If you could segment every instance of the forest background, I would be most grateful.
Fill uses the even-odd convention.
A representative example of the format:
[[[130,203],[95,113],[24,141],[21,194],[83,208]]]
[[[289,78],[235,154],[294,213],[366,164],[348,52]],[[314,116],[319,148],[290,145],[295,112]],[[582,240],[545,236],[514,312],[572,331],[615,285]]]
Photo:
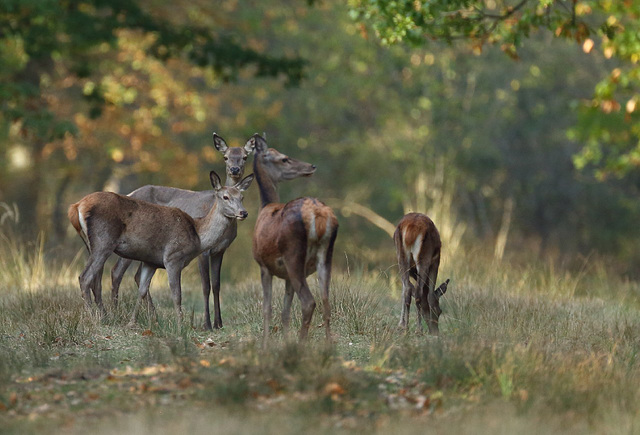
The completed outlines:
[[[3,433],[119,433],[210,433],[213,426],[223,432],[324,433],[346,431],[392,433],[637,433],[640,426],[640,340],[640,224],[640,1],[597,0],[357,0],[339,1],[135,0],[0,0],[0,427]],[[203,331],[202,296],[195,263],[183,273],[184,325],[177,325],[164,272],[156,275],[152,289],[159,317],[141,312],[135,327],[127,326],[136,296],[133,279],[125,278],[118,308],[108,302],[105,315],[84,307],[77,282],[87,251],[67,221],[66,208],[86,194],[103,189],[127,193],[147,183],[209,190],[208,171],[224,172],[223,156],[212,147],[213,131],[241,147],[252,134],[265,132],[270,146],[318,166],[315,176],[281,184],[282,199],[316,195],[333,207],[340,221],[331,285],[332,341],[327,345],[317,312],[306,343],[287,340],[281,328],[283,283],[276,279],[272,341],[262,350],[262,288],[249,246],[260,199],[255,184],[244,195],[249,219],[238,224],[238,237],[223,259],[221,302],[225,328]],[[439,280],[452,279],[441,305],[440,337],[429,336],[399,331],[400,288],[391,233],[397,220],[408,210],[431,215],[444,239]],[[299,328],[299,303],[293,302],[293,328]],[[310,289],[317,294],[316,279],[309,278]],[[108,294],[108,270],[103,285]]]
[[[552,32],[521,28],[518,41],[499,41],[463,35],[438,35],[409,44],[394,43],[402,26],[384,22],[407,11],[386,11],[380,4],[406,5],[414,14],[416,2],[201,1],[169,2],[139,0],[135,2],[5,1],[0,39],[0,105],[0,196],[2,229],[32,241],[40,235],[52,252],[80,245],[66,219],[67,206],[89,192],[106,189],[125,193],[148,183],[207,190],[208,170],[224,171],[222,157],[212,146],[212,131],[222,135],[231,146],[241,146],[252,133],[265,131],[270,145],[319,167],[312,179],[282,185],[282,197],[318,196],[338,211],[341,229],[335,262],[340,269],[356,264],[367,269],[386,269],[395,263],[389,231],[403,213],[410,210],[429,212],[443,233],[445,251],[476,250],[501,260],[505,252],[517,261],[541,260],[579,269],[595,258],[620,275],[638,278],[640,205],[634,84],[632,53],[636,42],[625,36],[624,20],[633,20],[634,9],[619,10],[602,2],[546,2],[562,16],[562,5],[573,5],[573,23],[546,22]],[[251,189],[245,201],[251,219],[240,225],[239,237],[225,257],[223,279],[246,276],[251,230],[258,209],[257,189]],[[627,52],[606,42],[618,31],[627,40]],[[492,3],[507,25],[511,9]],[[632,151],[618,152],[622,140]],[[537,9],[545,2],[527,2]]]

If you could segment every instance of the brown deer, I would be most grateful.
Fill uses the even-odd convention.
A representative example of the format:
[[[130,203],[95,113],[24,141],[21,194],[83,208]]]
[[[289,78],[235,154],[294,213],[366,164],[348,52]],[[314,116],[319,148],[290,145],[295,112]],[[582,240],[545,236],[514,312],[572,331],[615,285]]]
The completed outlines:
[[[204,299],[205,313],[204,327],[209,330],[222,327],[220,304],[220,273],[222,260],[226,250],[235,239],[237,235],[237,223],[233,220],[223,240],[217,245],[215,250],[211,250],[200,255],[198,262]],[[216,192],[212,190],[198,192],[162,186],[146,185],[130,193],[128,197],[144,200],[152,203],[179,208],[194,218],[206,215],[216,197]],[[229,147],[223,138],[214,133],[213,140],[215,148],[223,154],[226,165],[226,186],[233,186],[240,182],[244,173],[247,157],[255,150],[249,143],[243,147]],[[132,260],[119,258],[111,271],[112,289],[112,301],[117,307],[119,290],[122,279]],[[214,322],[212,326],[208,300],[213,289],[214,315]],[[150,292],[147,297],[149,305],[153,307]],[[135,281],[139,283],[140,271],[139,266]]]
[[[96,297],[100,294],[100,279],[105,261],[113,253],[125,258],[142,262],[140,277],[139,296],[130,322],[135,323],[141,299],[147,294],[151,280],[157,268],[166,268],[172,297],[179,320],[182,320],[181,301],[181,271],[192,260],[205,251],[215,250],[217,245],[225,240],[228,229],[238,220],[243,220],[249,215],[242,204],[243,197],[241,192],[249,187],[254,177],[250,174],[233,187],[223,187],[217,174],[211,170],[210,178],[216,197],[210,204],[208,212],[204,217],[194,218],[178,208],[164,206],[109,192],[95,192],[69,207],[68,218],[85,243],[90,254],[85,268],[79,278],[82,295],[88,307],[91,303],[91,289]]]
[[[263,346],[266,346],[272,314],[271,302],[272,296],[272,279],[274,275],[285,280],[285,293],[282,314],[283,330],[288,333],[290,321],[290,311],[294,293],[298,295],[302,310],[302,324],[299,334],[300,339],[306,339],[316,303],[305,278],[317,270],[319,282],[322,292],[326,337],[330,340],[330,313],[329,290],[333,249],[338,229],[338,222],[331,208],[314,198],[299,198],[284,204],[280,202],[277,187],[278,182],[313,175],[316,166],[289,157],[272,148],[268,148],[265,139],[256,133],[247,143],[255,146],[254,171],[260,192],[261,204],[253,236],[253,255],[260,267],[263,292]]]
[[[420,213],[409,213],[402,218],[398,224],[394,234],[394,239],[402,284],[402,312],[399,327],[407,330],[409,321],[409,314],[412,295],[416,302],[418,331],[423,332],[422,319],[426,318],[430,334],[438,335],[438,320],[442,311],[439,305],[439,299],[446,291],[449,282],[448,278],[439,288],[435,288],[440,260],[441,246],[441,241],[439,233],[433,221],[425,215]],[[415,285],[411,283],[410,277],[416,281]]]

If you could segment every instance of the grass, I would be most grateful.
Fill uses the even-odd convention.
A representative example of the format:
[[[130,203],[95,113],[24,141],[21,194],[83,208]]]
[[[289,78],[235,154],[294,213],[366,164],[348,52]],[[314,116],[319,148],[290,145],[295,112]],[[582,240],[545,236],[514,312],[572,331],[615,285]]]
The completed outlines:
[[[485,261],[476,252],[444,266],[441,276],[452,276],[452,285],[442,302],[441,337],[398,332],[399,296],[395,277],[365,272],[334,273],[332,295],[334,344],[326,345],[321,327],[321,299],[312,278],[318,306],[307,345],[286,339],[278,328],[283,291],[280,283],[275,286],[275,328],[271,348],[261,351],[261,291],[257,278],[222,286],[224,329],[212,332],[202,331],[202,301],[194,267],[185,274],[183,302],[187,327],[178,329],[165,279],[158,279],[152,290],[159,313],[157,324],[141,313],[136,329],[126,327],[136,294],[129,274],[124,280],[119,310],[108,309],[106,317],[84,309],[76,281],[82,255],[67,263],[52,260],[41,244],[25,245],[6,240],[0,258],[0,431],[6,433],[43,432],[84,432],[89,424],[98,433],[189,431],[199,433],[212,431],[281,433],[382,432],[408,433],[637,433],[640,427],[639,401],[640,369],[640,288],[637,283],[617,279],[599,269],[570,273],[548,264],[523,266]],[[295,301],[291,327],[299,328],[300,311]]]

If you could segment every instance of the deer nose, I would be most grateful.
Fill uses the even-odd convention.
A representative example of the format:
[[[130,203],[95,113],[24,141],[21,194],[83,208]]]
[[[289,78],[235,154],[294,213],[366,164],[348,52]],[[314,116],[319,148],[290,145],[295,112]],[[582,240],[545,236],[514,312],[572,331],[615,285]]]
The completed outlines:
[[[238,167],[232,167],[230,168],[230,172],[232,175],[236,175],[239,174],[240,170],[240,168]]]
[[[311,165],[312,169],[316,170],[315,169],[317,168],[316,165]]]
[[[248,212],[246,211],[241,211],[239,214],[240,218],[242,219],[246,219],[248,216]]]

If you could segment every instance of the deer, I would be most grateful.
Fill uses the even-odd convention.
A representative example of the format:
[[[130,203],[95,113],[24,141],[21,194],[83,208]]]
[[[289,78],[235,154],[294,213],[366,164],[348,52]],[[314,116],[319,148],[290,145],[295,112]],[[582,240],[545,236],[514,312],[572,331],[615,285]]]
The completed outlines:
[[[303,197],[281,204],[277,187],[279,182],[312,175],[316,171],[316,166],[290,157],[268,146],[265,139],[256,132],[247,143],[255,147],[254,172],[259,189],[261,204],[254,231],[252,247],[253,257],[260,267],[263,296],[263,348],[267,344],[272,314],[272,280],[274,276],[285,280],[285,293],[281,319],[284,333],[288,336],[290,321],[290,313],[294,292],[298,296],[302,310],[302,325],[299,332],[299,340],[306,340],[316,303],[307,283],[306,278],[317,270],[324,308],[323,317],[327,341],[331,339],[329,291],[333,250],[338,230],[338,221],[331,208],[315,198]]]
[[[150,282],[156,270],[161,267],[167,270],[171,295],[180,325],[182,321],[181,298],[181,272],[192,260],[204,252],[214,250],[220,244],[227,243],[226,235],[230,227],[238,220],[244,220],[249,215],[242,203],[244,191],[249,187],[254,175],[249,175],[233,186],[222,186],[219,176],[212,170],[209,177],[216,197],[210,203],[206,216],[194,218],[184,211],[174,207],[169,207],[110,192],[93,192],[69,207],[68,218],[84,242],[90,254],[85,267],[79,278],[82,295],[87,307],[91,305],[91,289],[96,297],[96,287],[99,283],[106,260],[113,253],[127,259],[141,261],[139,293],[130,324],[135,324],[141,300],[148,294]]]
[[[215,251],[211,250],[201,254],[198,259],[198,265],[200,274],[205,307],[204,328],[208,330],[223,328],[220,305],[220,274],[222,261],[226,250],[235,239],[237,235],[237,221],[232,221],[223,240],[216,247]],[[216,197],[216,192],[212,190],[198,192],[163,186],[148,185],[138,188],[127,196],[162,205],[176,207],[184,211],[192,217],[198,217],[206,215]],[[223,154],[226,167],[226,186],[234,186],[240,182],[244,174],[247,159],[255,149],[248,144],[243,147],[229,147],[222,137],[213,132],[213,142],[216,149]],[[119,258],[111,271],[111,278],[112,284],[111,293],[113,306],[117,307],[118,303],[119,289],[124,275],[133,260]],[[209,305],[209,299],[213,292],[214,314],[214,322],[212,326]],[[147,299],[149,305],[153,310],[153,303],[149,292]],[[135,281],[139,283],[141,268],[139,267]]]
[[[398,224],[393,236],[402,284],[402,310],[399,327],[407,331],[409,324],[409,314],[412,296],[415,300],[417,313],[418,332],[422,333],[423,329],[422,320],[426,319],[429,333],[437,336],[439,332],[438,323],[439,317],[442,312],[438,301],[445,293],[450,280],[448,279],[437,288],[435,288],[438,272],[442,245],[439,233],[433,221],[427,216],[421,213],[409,213],[404,216]],[[415,285],[411,282],[410,277],[416,281]]]

